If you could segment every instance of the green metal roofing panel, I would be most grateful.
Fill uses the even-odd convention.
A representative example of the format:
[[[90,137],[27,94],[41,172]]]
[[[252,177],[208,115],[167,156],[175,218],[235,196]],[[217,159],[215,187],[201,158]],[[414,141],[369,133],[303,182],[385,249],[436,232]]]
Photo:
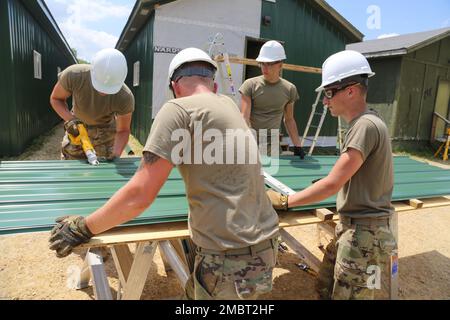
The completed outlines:
[[[0,234],[51,230],[55,218],[64,215],[87,215],[101,206],[122,186],[130,179],[138,167],[140,158],[122,158],[113,163],[102,163],[98,166],[91,166],[82,161],[34,161],[0,162]],[[395,185],[393,197],[395,201],[417,198],[423,198],[450,195],[450,171],[419,162],[406,157],[395,157],[394,163],[395,171]],[[125,225],[134,225],[181,221],[187,220],[188,206],[185,196],[185,187],[178,170],[174,169],[151,207],[138,217]],[[279,170],[275,177],[296,191],[310,186],[312,180],[326,176],[338,158],[333,156],[308,157],[304,160],[283,156],[280,160]],[[335,197],[331,197],[317,204],[299,207],[296,210],[335,206]]]

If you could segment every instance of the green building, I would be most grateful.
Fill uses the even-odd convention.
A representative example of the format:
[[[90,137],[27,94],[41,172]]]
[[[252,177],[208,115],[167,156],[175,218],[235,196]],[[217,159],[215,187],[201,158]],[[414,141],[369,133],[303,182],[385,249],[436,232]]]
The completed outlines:
[[[0,156],[12,156],[19,155],[33,139],[45,132],[49,131],[60,119],[50,106],[49,99],[52,89],[57,80],[57,73],[70,65],[76,63],[76,59],[53,18],[43,0],[0,0],[0,69],[2,73],[0,80],[0,107],[2,114],[0,121]]]
[[[448,119],[450,118],[449,100],[450,96],[450,28],[429,31],[403,35],[382,39],[367,41],[348,45],[347,49],[358,51],[367,57],[373,70],[376,74],[370,81],[370,86],[368,98],[369,105],[380,113],[386,121],[394,142],[398,141],[423,142],[427,142],[437,137],[443,137],[445,126],[442,120],[437,121],[435,133],[432,138],[433,113],[436,112]]]
[[[136,99],[136,110],[133,116],[132,131],[141,143],[145,142],[151,126],[152,120],[166,99],[168,66],[174,55],[181,50],[188,47],[198,47],[211,52],[215,50],[211,45],[212,40],[218,33],[222,34],[226,50],[230,56],[255,58],[260,48],[265,41],[272,39],[282,42],[285,46],[287,57],[286,63],[320,68],[323,62],[329,55],[345,49],[346,44],[361,41],[363,37],[361,33],[323,0],[220,0],[210,1],[198,0],[166,1],[138,0],[135,5],[116,46],[127,58],[129,65],[127,84],[132,90]],[[320,74],[310,74],[284,70],[283,77],[297,85],[301,97],[294,109],[300,135],[302,135],[316,97],[315,88],[320,85],[321,78]],[[245,79],[258,74],[259,70],[234,63],[231,70],[236,91]],[[330,136],[334,146],[337,129],[337,121],[328,114],[320,136]],[[228,84],[219,80],[219,92],[232,95]],[[238,92],[233,98],[239,105],[240,97]]]

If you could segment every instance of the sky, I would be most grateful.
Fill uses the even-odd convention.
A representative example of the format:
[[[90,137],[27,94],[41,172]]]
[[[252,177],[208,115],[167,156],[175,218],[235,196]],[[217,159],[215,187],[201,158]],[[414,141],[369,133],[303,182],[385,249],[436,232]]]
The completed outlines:
[[[425,1],[407,0],[325,0],[337,11],[365,35],[364,41],[383,37],[450,27],[450,0],[429,0]],[[71,47],[77,49],[78,57],[91,62],[94,53],[106,47],[114,47],[127,21],[135,2],[134,0],[45,0],[46,3]]]

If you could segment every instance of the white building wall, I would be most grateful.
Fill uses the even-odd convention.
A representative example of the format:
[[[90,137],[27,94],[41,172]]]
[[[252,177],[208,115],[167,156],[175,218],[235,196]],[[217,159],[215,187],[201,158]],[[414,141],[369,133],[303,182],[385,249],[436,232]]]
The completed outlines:
[[[196,47],[208,51],[211,39],[219,32],[223,35],[225,45],[230,56],[245,57],[245,36],[259,38],[260,32],[261,6],[261,0],[179,0],[156,8],[153,39],[154,43],[153,108],[153,118],[167,100],[168,77],[168,69],[170,62],[176,53],[187,47]],[[240,101],[238,90],[243,81],[243,65],[231,64],[232,76],[236,92],[235,101]],[[222,82],[219,72],[216,78],[219,85],[219,92],[230,95],[229,81]],[[221,67],[224,76],[226,76],[226,68],[222,62]]]

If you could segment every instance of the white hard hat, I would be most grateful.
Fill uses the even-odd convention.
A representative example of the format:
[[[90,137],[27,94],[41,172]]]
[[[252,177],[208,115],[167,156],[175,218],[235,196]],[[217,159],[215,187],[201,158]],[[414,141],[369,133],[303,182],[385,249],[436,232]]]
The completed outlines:
[[[168,78],[169,84],[174,73],[180,66],[186,63],[191,62],[199,61],[206,62],[210,64],[217,70],[218,67],[216,62],[205,52],[197,48],[187,48],[180,51],[172,60],[169,66]]]
[[[256,60],[258,62],[272,62],[284,60],[286,59],[286,56],[285,51],[283,47],[279,42],[272,40],[267,42],[261,47],[259,55]]]
[[[99,92],[107,94],[115,94],[120,91],[125,81],[128,70],[127,63],[124,55],[116,49],[108,48],[97,52],[92,61],[91,80],[93,87]]]
[[[317,93],[329,85],[341,81],[346,78],[357,75],[366,75],[369,77],[375,75],[370,66],[366,58],[359,52],[351,50],[345,50],[332,55],[323,63],[322,70],[322,83],[316,90]]]

